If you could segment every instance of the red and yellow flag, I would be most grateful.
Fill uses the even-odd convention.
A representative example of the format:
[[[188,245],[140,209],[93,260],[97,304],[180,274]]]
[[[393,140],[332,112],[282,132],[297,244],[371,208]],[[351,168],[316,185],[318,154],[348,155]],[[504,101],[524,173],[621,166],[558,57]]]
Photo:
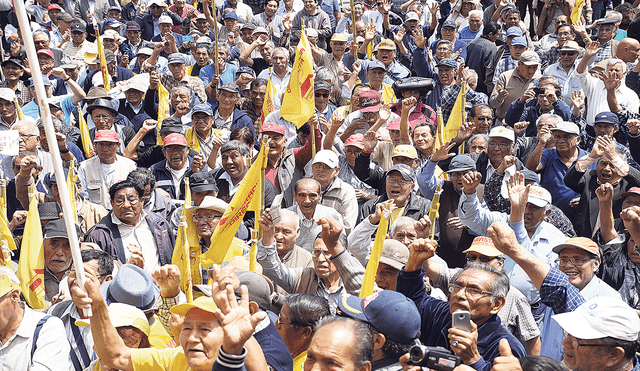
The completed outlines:
[[[271,113],[277,110],[275,104],[274,100],[276,93],[275,87],[273,86],[271,77],[269,77],[264,100],[262,108],[261,119],[260,124],[263,124],[266,117]]]
[[[193,284],[191,272],[190,249],[187,237],[187,226],[186,217],[183,210],[183,215],[180,222],[177,236],[172,258],[172,264],[177,266],[179,268],[181,275],[180,287],[185,294],[188,302],[189,303],[193,302]]]
[[[44,259],[43,238],[37,206],[38,202],[35,196],[31,196],[30,204],[25,224],[17,275],[21,283],[21,290],[29,306],[34,309],[41,309],[46,308],[45,296],[44,273]]]
[[[78,125],[80,130],[82,144],[85,156],[87,159],[93,157],[95,154],[92,139],[91,139],[88,127],[81,110],[79,110],[79,121]]]
[[[302,127],[312,116],[315,112],[314,81],[313,60],[309,43],[304,28],[301,32],[301,38],[296,50],[295,58],[288,86],[283,97],[280,113],[285,120],[295,124],[297,128]]]
[[[580,19],[580,18],[582,14],[583,8],[585,4],[585,0],[577,0],[574,6],[570,15],[570,17],[571,23],[575,25]]]
[[[376,276],[388,228],[388,221],[384,211],[383,211],[377,230],[371,254],[367,264],[363,281],[359,296],[361,298],[365,298],[373,293]]]
[[[164,143],[160,135],[160,131],[162,123],[164,119],[170,116],[169,93],[163,85],[159,83],[157,87],[158,91],[158,97],[159,101],[158,110],[158,118],[157,135],[156,144],[161,145]]]
[[[256,211],[257,216],[261,207],[261,186],[262,178],[261,171],[267,155],[268,146],[262,146],[259,155],[240,184],[239,187],[224,213],[211,238],[211,246],[205,253],[201,255],[203,267],[209,267],[215,264],[222,264],[227,256],[239,226],[244,216],[247,211]]]
[[[98,51],[98,55],[100,59],[100,68],[102,75],[104,88],[108,93],[110,90],[110,77],[108,72],[106,60],[104,50],[99,31],[99,26],[95,24],[96,40]]]

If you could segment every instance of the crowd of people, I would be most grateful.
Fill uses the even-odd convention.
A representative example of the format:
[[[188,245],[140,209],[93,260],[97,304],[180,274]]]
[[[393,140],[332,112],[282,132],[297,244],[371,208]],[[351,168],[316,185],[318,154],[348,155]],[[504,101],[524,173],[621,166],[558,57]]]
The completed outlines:
[[[12,1],[0,1],[0,131],[18,131],[19,155],[0,157],[0,176],[6,184],[6,221],[14,241],[0,244],[6,265],[0,267],[0,370],[126,370],[307,371],[532,370],[621,371],[640,370],[638,339],[640,327],[640,197],[640,0],[354,0],[29,0],[25,3],[32,34],[21,28]],[[248,211],[235,232],[233,259],[215,233],[265,142],[264,213]],[[306,39],[313,59],[313,84],[307,87],[316,112],[301,126],[280,114],[284,99],[299,82],[291,80],[300,41]],[[16,274],[26,239],[25,222],[35,204],[42,225],[43,281],[21,282]],[[177,235],[186,220],[193,291],[183,292],[184,273],[174,262]],[[76,231],[66,231],[59,186],[71,187],[77,218]],[[36,102],[48,103],[59,151],[51,151],[45,133],[44,108]],[[78,236],[84,273],[73,268],[69,232]],[[43,290],[46,308],[32,308],[25,290]],[[76,183],[55,176],[53,162],[61,161]],[[32,35],[38,61],[28,59],[23,36]],[[34,75],[42,75],[46,98],[38,99]],[[203,264],[207,251],[226,257],[217,264]],[[365,288],[370,273],[376,273],[372,296]],[[421,344],[424,360],[409,351]]]

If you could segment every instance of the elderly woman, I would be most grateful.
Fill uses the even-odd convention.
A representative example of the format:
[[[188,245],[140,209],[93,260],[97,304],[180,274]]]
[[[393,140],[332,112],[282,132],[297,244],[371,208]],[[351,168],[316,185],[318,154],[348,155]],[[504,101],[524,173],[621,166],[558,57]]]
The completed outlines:
[[[469,153],[477,153],[486,152],[489,138],[487,134],[476,134],[472,136],[467,140],[466,147]]]

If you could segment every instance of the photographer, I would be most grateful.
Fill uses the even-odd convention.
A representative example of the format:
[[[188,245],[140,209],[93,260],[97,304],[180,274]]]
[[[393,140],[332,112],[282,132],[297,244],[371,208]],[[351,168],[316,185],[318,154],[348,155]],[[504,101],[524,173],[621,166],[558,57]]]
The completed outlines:
[[[518,122],[528,122],[533,123],[537,122],[538,118],[544,114],[552,113],[561,117],[563,121],[569,121],[571,117],[571,109],[565,102],[560,99],[562,96],[562,90],[560,86],[555,83],[548,83],[542,86],[530,86],[524,93],[521,98],[514,101],[510,104],[505,114],[505,123],[513,127]],[[537,134],[537,125],[528,125],[525,130],[524,135],[528,137],[535,137]],[[525,103],[530,99],[538,101],[528,107]]]

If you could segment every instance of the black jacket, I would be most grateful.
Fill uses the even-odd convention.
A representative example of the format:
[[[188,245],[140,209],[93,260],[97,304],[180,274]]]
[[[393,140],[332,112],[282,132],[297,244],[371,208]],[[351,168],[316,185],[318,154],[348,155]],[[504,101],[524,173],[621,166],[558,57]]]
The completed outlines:
[[[428,215],[431,202],[428,200],[412,192],[401,216],[406,216],[416,220]],[[389,199],[385,191],[382,195],[368,201],[360,209],[358,220],[358,224],[368,216],[375,213],[376,204],[389,200]]]

